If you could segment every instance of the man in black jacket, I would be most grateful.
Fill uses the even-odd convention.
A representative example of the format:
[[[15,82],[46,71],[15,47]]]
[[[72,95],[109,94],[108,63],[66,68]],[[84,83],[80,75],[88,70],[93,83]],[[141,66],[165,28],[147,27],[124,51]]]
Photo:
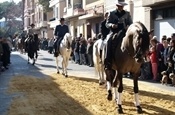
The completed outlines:
[[[65,21],[64,18],[61,18],[60,21],[60,25],[57,25],[55,29],[54,36],[55,34],[56,39],[54,43],[54,50],[55,48],[54,56],[57,57],[58,56],[59,48],[61,42],[63,38],[66,33],[69,33],[69,30],[67,25],[65,25]]]
[[[110,31],[106,26],[106,20],[108,16],[108,12],[106,13],[105,14],[104,19],[101,23],[101,27],[100,25],[101,31],[101,35],[102,35],[101,39],[104,40],[109,33]],[[102,56],[103,43],[101,44],[100,55],[100,59]]]
[[[112,67],[112,47],[113,39],[112,41],[113,35],[117,33],[117,40],[120,39],[122,39],[124,37],[126,30],[129,26],[130,25],[132,24],[132,21],[130,13],[124,10],[124,6],[128,4],[123,0],[116,0],[115,5],[116,3],[117,9],[115,10],[110,12],[107,19],[106,23],[106,27],[110,29],[110,32],[108,36],[106,37],[107,41],[107,51],[104,63],[105,67],[105,69],[109,69],[109,71]],[[118,42],[115,44],[118,45]]]

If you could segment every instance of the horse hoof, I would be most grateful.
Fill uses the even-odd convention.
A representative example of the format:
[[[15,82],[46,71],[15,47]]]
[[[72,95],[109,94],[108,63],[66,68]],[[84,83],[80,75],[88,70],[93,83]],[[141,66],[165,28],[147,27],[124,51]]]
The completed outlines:
[[[139,106],[137,106],[137,112],[138,114],[142,114],[143,112],[142,108]]]
[[[57,75],[58,74],[61,72],[57,71]]]
[[[65,75],[66,79],[68,76],[69,75]]]
[[[103,85],[103,82],[100,82],[99,85]]]
[[[118,108],[117,112],[118,110],[118,114],[123,114],[124,113],[122,108]]]
[[[112,93],[110,89],[108,92],[107,100],[108,99],[110,101],[112,101]]]
[[[66,76],[64,75],[66,74],[62,73],[63,76]]]
[[[104,85],[106,83],[104,82],[99,82],[99,85]]]

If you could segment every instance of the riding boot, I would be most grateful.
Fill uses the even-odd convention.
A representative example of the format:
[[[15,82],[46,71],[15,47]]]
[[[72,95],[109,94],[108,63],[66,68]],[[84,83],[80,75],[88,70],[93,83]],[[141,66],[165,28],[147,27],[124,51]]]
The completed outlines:
[[[54,53],[54,57],[57,57],[58,56],[58,52],[57,49],[58,51],[56,44],[54,44],[54,51],[55,49]]]
[[[112,68],[112,39],[110,38],[107,43],[107,51],[105,61],[104,60],[105,69],[107,69],[111,70]]]

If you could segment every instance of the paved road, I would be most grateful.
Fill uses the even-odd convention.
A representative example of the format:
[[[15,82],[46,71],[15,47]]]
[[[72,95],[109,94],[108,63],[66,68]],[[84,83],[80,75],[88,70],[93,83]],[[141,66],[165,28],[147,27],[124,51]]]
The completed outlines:
[[[10,79],[12,78],[16,75],[31,75],[37,77],[44,78],[48,75],[52,73],[56,73],[55,59],[52,54],[50,54],[46,51],[39,51],[39,57],[37,61],[35,66],[31,65],[32,64],[27,64],[27,56],[22,54],[19,54],[19,52],[12,52],[11,59],[12,64],[8,67],[10,68],[4,72],[0,74],[0,115],[6,115],[12,99],[15,96],[19,94],[13,95],[11,95],[7,93]],[[69,64],[68,70],[68,74],[72,76],[83,77],[97,79],[97,75],[95,72],[93,67],[90,67],[83,65],[74,64],[74,63],[70,61]],[[153,87],[153,85],[162,89],[168,90],[171,91],[175,91],[175,88],[173,87],[169,87],[160,85],[160,83],[153,83],[142,81],[140,81],[140,82],[152,85]],[[126,77],[125,79],[127,79]],[[61,66],[61,63],[60,64]]]

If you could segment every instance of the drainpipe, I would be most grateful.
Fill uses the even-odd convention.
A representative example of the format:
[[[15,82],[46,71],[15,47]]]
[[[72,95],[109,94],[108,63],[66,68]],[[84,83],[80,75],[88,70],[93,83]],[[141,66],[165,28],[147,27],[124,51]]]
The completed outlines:
[[[133,20],[134,8],[134,4],[133,0],[129,0],[129,9],[132,20]]]

